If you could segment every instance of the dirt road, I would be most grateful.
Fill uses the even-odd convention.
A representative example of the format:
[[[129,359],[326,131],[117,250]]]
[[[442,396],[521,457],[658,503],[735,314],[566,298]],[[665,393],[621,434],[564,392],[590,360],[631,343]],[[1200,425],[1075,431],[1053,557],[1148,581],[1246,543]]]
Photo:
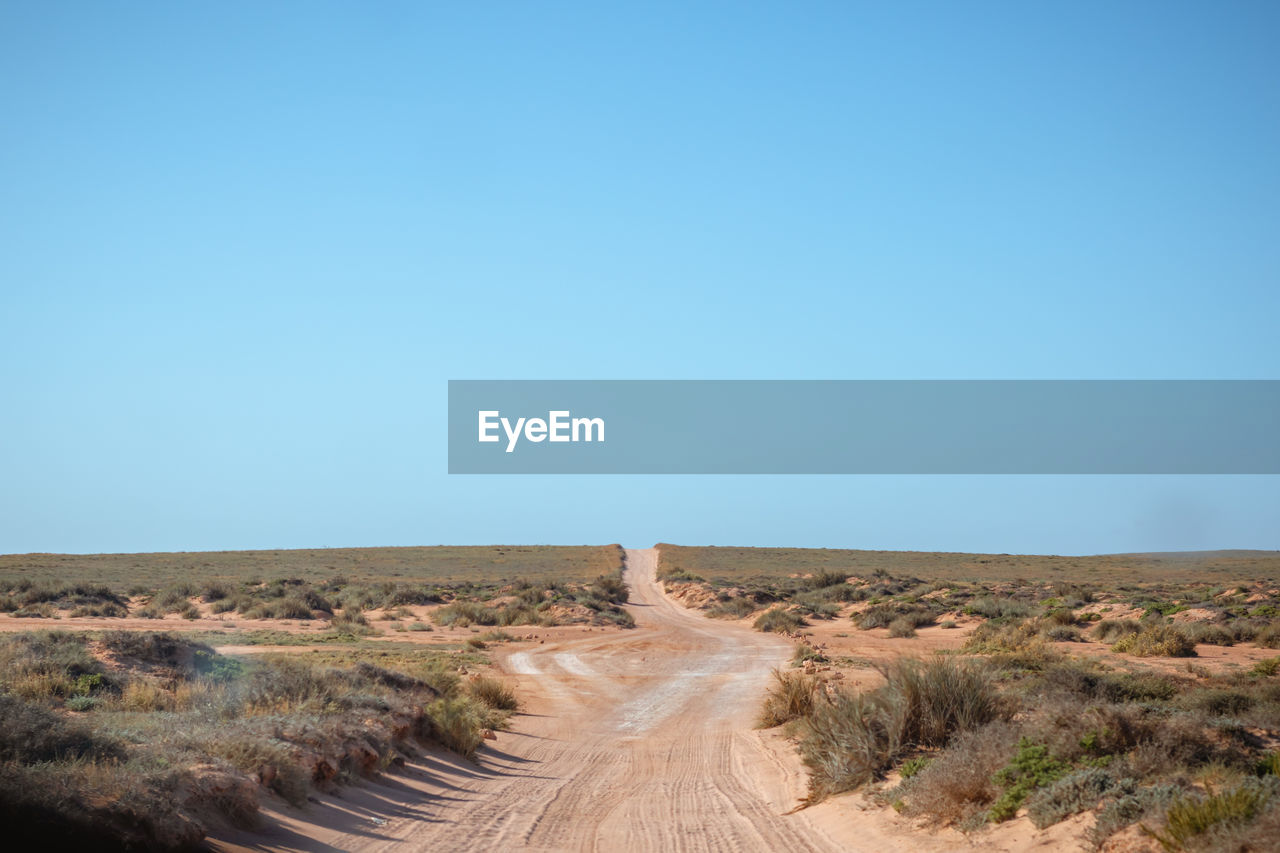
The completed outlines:
[[[831,837],[801,814],[783,815],[795,802],[796,774],[766,748],[750,726],[772,667],[786,660],[792,647],[784,640],[704,618],[665,599],[655,578],[656,550],[628,550],[626,573],[637,628],[514,651],[499,662],[518,681],[529,710],[469,774],[446,773],[452,782],[424,784],[426,800],[419,810],[350,832],[325,833],[329,849],[368,851],[430,849],[465,851],[547,850],[633,851],[840,850]]]
[[[752,724],[773,668],[789,659],[793,644],[735,623],[712,620],[666,599],[656,579],[657,550],[626,551],[634,630],[578,633],[532,645],[522,643],[499,655],[498,664],[518,686],[525,709],[472,764],[440,749],[376,780],[319,797],[306,812],[275,811],[265,831],[228,833],[212,840],[217,851],[485,851],[789,851],[950,851],[973,846],[954,830],[938,835],[911,833],[880,809],[830,802],[788,815],[804,792],[804,777],[793,747],[778,732],[760,733]]]

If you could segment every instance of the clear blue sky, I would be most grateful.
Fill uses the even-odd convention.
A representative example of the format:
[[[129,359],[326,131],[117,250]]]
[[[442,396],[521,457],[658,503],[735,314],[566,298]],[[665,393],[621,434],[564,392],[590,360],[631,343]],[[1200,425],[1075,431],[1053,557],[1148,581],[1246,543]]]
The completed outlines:
[[[505,542],[701,543],[1082,553],[1214,547],[1280,548],[1280,477],[449,477],[445,472],[445,390],[449,378],[1280,378],[1280,7],[1273,3],[651,3],[641,4],[202,2],[182,3],[0,2],[0,551],[100,551]]]

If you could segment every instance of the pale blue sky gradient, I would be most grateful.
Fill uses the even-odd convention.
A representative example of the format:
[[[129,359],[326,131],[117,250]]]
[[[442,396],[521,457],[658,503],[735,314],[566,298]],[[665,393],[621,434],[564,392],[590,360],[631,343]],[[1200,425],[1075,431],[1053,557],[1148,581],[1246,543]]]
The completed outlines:
[[[1280,8],[1273,3],[658,4],[400,3],[0,3],[0,551],[94,551],[510,542],[704,543],[1079,553],[1213,547],[1280,548],[1280,477],[449,477],[444,470],[447,378],[1280,378]]]

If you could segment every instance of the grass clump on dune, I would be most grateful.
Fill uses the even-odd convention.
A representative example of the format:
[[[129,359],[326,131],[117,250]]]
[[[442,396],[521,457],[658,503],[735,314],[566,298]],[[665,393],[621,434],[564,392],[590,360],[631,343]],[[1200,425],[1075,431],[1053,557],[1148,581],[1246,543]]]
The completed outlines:
[[[798,672],[785,672],[775,669],[772,673],[775,683],[766,696],[757,721],[758,728],[770,728],[785,724],[795,720],[807,718],[812,712],[820,684],[815,677]]]
[[[198,844],[210,822],[250,827],[257,817],[260,789],[271,790],[293,805],[304,806],[311,790],[326,790],[375,774],[400,757],[413,754],[417,743],[437,743],[470,758],[489,729],[501,728],[518,703],[509,689],[492,678],[463,683],[456,672],[456,658],[445,653],[347,649],[323,657],[264,654],[247,661],[220,655],[210,647],[177,634],[115,631],[96,634],[41,632],[0,636],[0,818],[5,819],[7,836],[25,850],[39,844],[97,849],[187,849]],[[366,657],[403,665],[403,669],[373,663]]]
[[[906,659],[878,667],[887,683],[868,693],[839,692],[815,702],[807,718],[800,752],[810,771],[810,802],[861,786],[879,778],[910,750],[942,747],[957,733],[977,728],[1004,714],[991,676],[977,663],[940,659],[924,662]]]
[[[791,633],[804,626],[805,622],[798,614],[781,607],[775,607],[761,614],[755,621],[753,627],[757,630],[774,633]]]

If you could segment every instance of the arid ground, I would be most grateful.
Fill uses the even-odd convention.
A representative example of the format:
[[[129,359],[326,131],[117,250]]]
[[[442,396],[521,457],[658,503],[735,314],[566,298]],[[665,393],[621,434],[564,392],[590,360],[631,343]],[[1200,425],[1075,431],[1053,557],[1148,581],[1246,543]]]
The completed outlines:
[[[1134,586],[1126,563],[1178,563],[1171,558],[1146,555],[1081,559],[661,547],[621,552],[609,549],[462,549],[380,550],[366,553],[262,552],[249,559],[252,578],[231,554],[212,556],[204,595],[185,588],[113,598],[106,589],[14,586],[0,630],[25,639],[3,651],[25,674],[7,676],[6,692],[53,707],[57,724],[111,720],[95,737],[192,726],[206,734],[165,744],[168,754],[204,756],[165,795],[174,815],[193,814],[192,791],[240,805],[204,820],[205,844],[222,851],[389,850],[1154,850],[1162,848],[1144,822],[1177,810],[1186,790],[1213,806],[1227,784],[1249,801],[1175,838],[1174,849],[1257,849],[1258,828],[1207,845],[1225,827],[1245,824],[1274,794],[1278,663],[1271,624],[1277,594],[1269,577],[1233,587],[1229,579],[1272,574],[1275,555],[1225,552],[1151,574],[1161,582]],[[816,736],[824,713],[878,720],[903,660],[937,661],[982,680],[991,701],[982,718],[952,724],[940,739],[914,735],[875,757],[843,761],[834,778]],[[130,672],[121,662],[144,657],[123,634],[187,637],[204,669],[167,660]],[[54,578],[90,559],[28,554],[8,568]],[[948,762],[988,763],[973,790],[957,794],[937,779]],[[1183,639],[1179,650],[1119,652],[1129,640],[1171,633]],[[1134,799],[1109,836],[1090,835],[1098,811]],[[122,554],[102,564],[122,577],[140,566],[163,581],[155,561]],[[1200,752],[1166,768],[1149,755],[1189,744]],[[118,753],[158,780],[145,743]],[[1039,759],[1034,778],[1017,776],[1026,755]],[[876,746],[865,730],[839,748]],[[280,783],[286,762],[301,774],[291,788]],[[1095,595],[1075,584],[1084,576],[1109,591]],[[804,706],[777,716],[779,695]],[[928,573],[932,580],[890,575],[890,570]],[[1160,742],[1168,719],[1184,728]],[[273,681],[304,685],[286,696]],[[330,575],[365,571],[359,583]],[[1114,745],[1116,725],[1132,742]],[[193,555],[157,555],[170,563]]]
[[[755,718],[773,668],[786,664],[796,644],[737,624],[711,620],[670,600],[656,581],[657,549],[627,551],[626,572],[636,629],[599,634],[576,631],[543,642],[510,644],[498,657],[498,667],[515,680],[526,710],[472,766],[436,760],[398,776],[389,788],[375,783],[354,795],[356,805],[346,808],[332,803],[305,819],[283,815],[283,829],[222,838],[215,846],[224,850],[297,849],[300,834],[317,840],[314,849],[365,851],[405,849],[496,850],[610,850],[649,851],[954,849],[969,844],[958,832],[919,838],[879,811],[849,815],[843,807],[820,806],[793,812],[804,792],[804,774],[792,747],[782,737],[755,730]]]

